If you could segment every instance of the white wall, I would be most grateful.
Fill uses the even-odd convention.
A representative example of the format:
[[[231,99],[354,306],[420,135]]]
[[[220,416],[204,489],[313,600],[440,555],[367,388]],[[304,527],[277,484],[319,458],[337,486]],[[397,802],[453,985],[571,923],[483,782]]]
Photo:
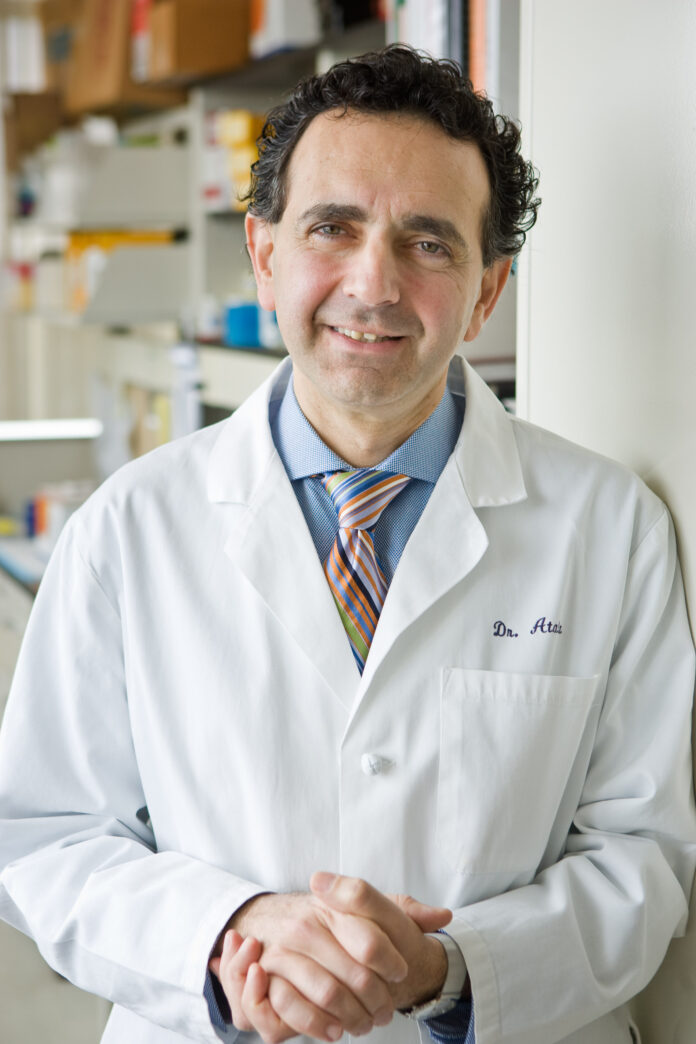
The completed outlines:
[[[521,114],[528,153],[541,171],[542,209],[521,265],[518,306],[518,413],[633,467],[667,500],[676,519],[693,628],[696,623],[696,139],[696,4],[691,0],[522,0],[521,45]],[[687,940],[674,943],[664,967],[637,1005],[643,1038],[649,1044],[692,1044],[696,1037],[696,909]]]

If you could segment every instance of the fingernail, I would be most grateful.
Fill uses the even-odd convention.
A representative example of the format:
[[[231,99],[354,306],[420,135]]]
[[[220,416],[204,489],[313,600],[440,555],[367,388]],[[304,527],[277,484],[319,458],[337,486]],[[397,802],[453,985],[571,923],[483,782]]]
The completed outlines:
[[[342,1026],[336,1024],[332,1025],[327,1028],[327,1035],[330,1039],[335,1041],[339,1040],[343,1033]]]
[[[374,1019],[374,1023],[379,1026],[386,1026],[391,1022],[393,1015],[393,1010],[390,1008],[380,1009],[373,1017]]]
[[[329,890],[336,879],[336,875],[327,872],[323,872],[316,872],[312,875],[311,886],[313,891],[324,892]]]

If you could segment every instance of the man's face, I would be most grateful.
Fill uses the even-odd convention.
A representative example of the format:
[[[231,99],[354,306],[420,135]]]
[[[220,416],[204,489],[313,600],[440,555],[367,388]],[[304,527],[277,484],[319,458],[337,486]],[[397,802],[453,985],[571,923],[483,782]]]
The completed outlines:
[[[510,266],[506,260],[483,269],[480,234],[489,192],[487,171],[477,146],[453,140],[434,124],[409,116],[326,113],[313,119],[297,145],[289,165],[286,210],[275,226],[252,216],[247,217],[248,240],[262,307],[277,310],[278,323],[293,363],[298,400],[322,411],[346,409],[379,420],[430,412],[444,391],[448,363],[459,344],[476,336],[502,289]]]

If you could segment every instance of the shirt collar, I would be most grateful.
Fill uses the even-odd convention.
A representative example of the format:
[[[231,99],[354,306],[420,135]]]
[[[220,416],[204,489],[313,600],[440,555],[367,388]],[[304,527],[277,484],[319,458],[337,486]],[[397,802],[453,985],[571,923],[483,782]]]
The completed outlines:
[[[437,407],[417,430],[386,459],[376,465],[374,469],[403,474],[435,484],[454,448],[460,432],[465,400],[446,389]],[[290,479],[295,480],[330,471],[349,470],[351,466],[343,460],[326,445],[303,414],[295,395],[292,379],[290,380],[272,422],[273,440]]]

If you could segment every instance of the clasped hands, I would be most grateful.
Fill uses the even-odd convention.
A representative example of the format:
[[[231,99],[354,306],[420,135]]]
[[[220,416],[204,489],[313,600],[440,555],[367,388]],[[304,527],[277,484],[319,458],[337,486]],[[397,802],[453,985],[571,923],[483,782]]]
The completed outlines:
[[[451,911],[423,904],[408,896],[383,894],[363,880],[318,872],[311,877],[309,893],[259,895],[240,908],[230,921],[208,966],[220,981],[229,1002],[234,1026],[240,1030],[255,1030],[267,1044],[277,1044],[299,1034],[334,1042],[345,1032],[357,1037],[390,1022],[395,1010],[407,1008],[439,994],[447,972],[447,958],[442,944],[424,933],[437,931],[451,921]]]

